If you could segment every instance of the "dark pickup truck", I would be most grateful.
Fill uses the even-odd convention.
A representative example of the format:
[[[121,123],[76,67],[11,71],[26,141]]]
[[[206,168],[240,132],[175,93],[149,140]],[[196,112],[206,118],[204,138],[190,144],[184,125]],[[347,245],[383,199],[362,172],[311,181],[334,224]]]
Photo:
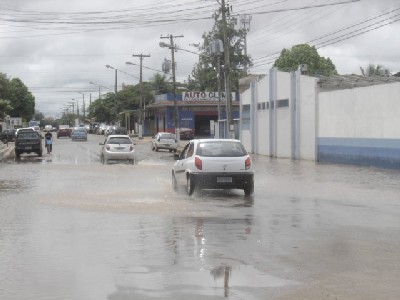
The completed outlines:
[[[17,159],[19,159],[21,154],[24,153],[35,153],[40,157],[41,157],[43,152],[41,138],[40,134],[34,131],[21,131],[23,132],[18,132],[17,136],[15,140],[15,155]]]

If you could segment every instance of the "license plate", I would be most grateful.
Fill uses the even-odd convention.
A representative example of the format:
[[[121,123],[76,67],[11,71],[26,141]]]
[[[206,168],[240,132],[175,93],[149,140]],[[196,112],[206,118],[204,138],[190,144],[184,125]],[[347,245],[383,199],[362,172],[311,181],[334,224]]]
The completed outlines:
[[[232,183],[232,177],[217,177],[217,183]]]
[[[31,150],[32,148],[32,146],[25,146],[26,151],[27,150]]]

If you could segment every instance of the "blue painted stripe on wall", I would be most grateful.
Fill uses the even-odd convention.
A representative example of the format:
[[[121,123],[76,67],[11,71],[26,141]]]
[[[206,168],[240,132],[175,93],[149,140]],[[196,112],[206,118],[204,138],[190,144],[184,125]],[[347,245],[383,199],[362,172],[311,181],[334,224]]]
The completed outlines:
[[[358,165],[400,169],[400,139],[369,139],[335,138],[318,138],[318,161],[323,162],[349,164],[353,164]]]

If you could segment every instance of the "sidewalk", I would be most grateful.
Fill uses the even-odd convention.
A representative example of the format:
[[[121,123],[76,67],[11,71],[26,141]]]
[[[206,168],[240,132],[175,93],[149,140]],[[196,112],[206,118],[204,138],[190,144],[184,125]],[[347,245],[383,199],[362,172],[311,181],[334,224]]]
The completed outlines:
[[[7,147],[7,144],[0,143],[0,160],[4,159],[6,157],[10,156],[10,155],[14,150],[14,144],[13,142],[9,142]]]

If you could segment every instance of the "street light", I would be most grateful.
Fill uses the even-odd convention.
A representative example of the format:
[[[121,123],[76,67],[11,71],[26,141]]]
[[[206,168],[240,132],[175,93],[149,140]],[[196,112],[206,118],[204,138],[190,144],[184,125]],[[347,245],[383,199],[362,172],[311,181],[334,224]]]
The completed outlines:
[[[114,69],[115,71],[115,90],[114,101],[115,103],[114,102],[115,108],[115,117],[117,114],[117,71],[119,71],[115,68],[109,65],[106,65],[107,68]]]
[[[83,121],[84,123],[86,118],[85,107],[85,94],[82,92],[76,92],[83,95]]]
[[[99,100],[101,97],[101,88],[105,88],[106,89],[111,90],[111,89],[107,87],[93,82],[89,82],[89,84],[90,84],[98,86],[99,90]]]

